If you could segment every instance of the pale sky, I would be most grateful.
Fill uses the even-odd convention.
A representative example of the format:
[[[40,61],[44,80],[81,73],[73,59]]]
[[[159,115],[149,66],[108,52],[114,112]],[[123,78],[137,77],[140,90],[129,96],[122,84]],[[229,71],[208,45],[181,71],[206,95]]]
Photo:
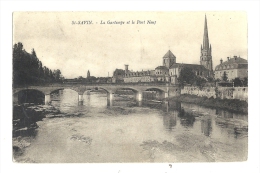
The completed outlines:
[[[209,41],[212,47],[213,68],[218,65],[221,58],[225,61],[228,56],[240,55],[243,58],[247,59],[247,16],[246,12],[209,12],[206,11],[202,12],[58,12],[54,13],[48,12],[20,12],[13,13],[13,43],[22,42],[26,51],[29,52],[34,48],[38,57],[43,64],[51,69],[60,69],[65,78],[74,78],[80,76],[86,77],[88,69],[92,76],[100,77],[105,76],[112,76],[113,71],[117,68],[124,69],[124,64],[129,64],[129,70],[139,71],[142,70],[151,70],[162,64],[162,58],[169,49],[173,52],[177,59],[177,63],[190,63],[199,64],[200,56],[200,48],[203,41],[204,22],[205,14],[207,15]],[[72,21],[86,21],[91,20],[94,24],[72,25]],[[115,24],[106,24],[110,21],[124,21],[124,25]],[[156,24],[147,24],[147,20],[156,21]],[[141,21],[145,21],[145,24],[137,24],[137,20]],[[101,25],[101,20],[106,23]],[[129,20],[131,24],[127,24]],[[132,24],[133,20],[136,24]]]

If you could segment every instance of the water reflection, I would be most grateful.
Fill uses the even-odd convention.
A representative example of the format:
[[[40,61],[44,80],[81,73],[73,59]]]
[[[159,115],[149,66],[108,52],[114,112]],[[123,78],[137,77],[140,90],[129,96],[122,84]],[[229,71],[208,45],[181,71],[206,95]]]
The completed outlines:
[[[206,136],[210,136],[212,131],[212,121],[210,117],[206,117],[206,118],[201,120],[201,133],[202,133]]]
[[[163,124],[166,130],[170,130],[175,129],[179,121],[180,125],[186,129],[192,129],[190,130],[200,129],[200,133],[208,137],[212,136],[213,131],[213,124],[216,124],[218,126],[214,126],[215,130],[214,135],[220,135],[217,133],[225,133],[228,137],[232,136],[235,138],[239,137],[239,136],[247,134],[247,115],[240,114],[231,112],[224,110],[207,108],[192,104],[183,103],[170,100],[172,101],[159,102],[143,101],[143,107],[148,107],[154,109],[162,110],[165,113],[162,113],[163,119]]]
[[[178,115],[179,115],[181,124],[182,125],[185,127],[193,127],[194,121],[195,123],[195,117],[191,114],[193,113],[187,112],[185,112],[184,108],[181,108],[181,109]]]
[[[247,115],[239,114],[219,109],[214,109],[202,107],[194,104],[190,104],[178,102],[173,100],[167,101],[143,100],[142,102],[137,102],[134,97],[134,96],[131,92],[127,95],[120,93],[113,94],[113,99],[111,100],[110,95],[98,93],[91,92],[83,94],[83,104],[79,106],[77,105],[78,101],[78,97],[77,93],[71,90],[64,90],[63,93],[58,94],[61,111],[71,111],[73,107],[75,112],[76,111],[82,112],[86,111],[90,111],[96,107],[100,107],[100,105],[106,105],[118,107],[148,107],[151,109],[155,109],[161,112],[162,120],[163,127],[168,131],[170,130],[183,128],[183,129],[195,131],[208,137],[217,136],[215,137],[222,135],[222,139],[226,134],[227,138],[232,136],[235,138],[242,134],[247,133]],[[103,100],[99,98],[104,97]],[[111,101],[114,103],[108,103]],[[66,96],[66,94],[71,96]]]
[[[171,130],[175,128],[173,127],[175,127],[177,123],[177,119],[178,111],[173,111],[172,114],[167,114],[163,116],[163,123],[164,127],[168,130]]]

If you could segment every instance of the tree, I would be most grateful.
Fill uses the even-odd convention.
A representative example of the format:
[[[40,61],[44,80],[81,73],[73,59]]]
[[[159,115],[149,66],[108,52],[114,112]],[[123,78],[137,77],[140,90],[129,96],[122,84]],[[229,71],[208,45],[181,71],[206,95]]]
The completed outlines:
[[[55,80],[56,81],[60,81],[61,79],[61,72],[58,68],[57,70],[54,70],[53,73]]]
[[[246,88],[248,85],[248,77],[245,77],[243,80],[243,84]]]
[[[81,75],[80,77],[79,75],[78,80],[82,81],[84,79]]]
[[[207,81],[205,78],[198,76],[196,78],[196,84],[199,88],[203,88],[205,85]]]
[[[235,87],[239,87],[243,86],[243,84],[241,80],[239,79],[241,78],[236,77],[238,78],[236,78],[233,80],[234,84]]]
[[[54,78],[61,78],[61,74],[60,70],[55,71],[58,73],[56,73],[52,72],[48,67],[43,66],[41,61],[37,58],[36,52],[33,48],[30,54],[23,49],[23,44],[20,42],[16,43],[18,44],[14,44],[13,49],[13,84],[14,86],[21,85],[27,85],[40,83],[45,82],[53,82],[57,79]]]
[[[181,71],[179,76],[178,79],[178,83],[182,86],[184,86],[184,84],[193,84],[196,80],[196,76],[192,69],[193,68],[188,67],[184,67]]]
[[[208,77],[207,80],[209,82],[214,82],[214,78],[212,77]]]
[[[226,72],[224,70],[224,73],[222,77],[222,80],[226,82],[228,79]]]

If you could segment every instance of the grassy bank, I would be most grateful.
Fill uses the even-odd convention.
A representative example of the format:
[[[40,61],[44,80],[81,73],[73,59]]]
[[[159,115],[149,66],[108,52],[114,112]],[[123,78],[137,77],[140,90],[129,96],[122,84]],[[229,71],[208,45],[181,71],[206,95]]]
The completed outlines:
[[[248,103],[245,101],[240,100],[236,99],[224,99],[216,98],[214,99],[213,97],[209,98],[205,97],[201,97],[193,95],[184,94],[179,96],[169,98],[169,100],[174,100],[183,102],[188,103],[198,104],[202,106],[214,108],[218,108],[228,110],[237,112],[242,113],[248,113]]]

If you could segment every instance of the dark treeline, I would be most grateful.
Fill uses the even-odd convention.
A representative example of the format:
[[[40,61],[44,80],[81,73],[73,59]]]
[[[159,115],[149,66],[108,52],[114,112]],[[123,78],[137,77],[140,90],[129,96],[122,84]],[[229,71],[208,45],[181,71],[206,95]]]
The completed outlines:
[[[37,57],[36,53],[34,49],[32,49],[31,53],[26,52],[23,48],[23,44],[19,42],[19,43],[13,45],[13,84],[14,86],[27,85],[44,84],[48,83],[61,82],[63,78],[59,69],[53,71],[47,67],[42,65],[42,63]]]

